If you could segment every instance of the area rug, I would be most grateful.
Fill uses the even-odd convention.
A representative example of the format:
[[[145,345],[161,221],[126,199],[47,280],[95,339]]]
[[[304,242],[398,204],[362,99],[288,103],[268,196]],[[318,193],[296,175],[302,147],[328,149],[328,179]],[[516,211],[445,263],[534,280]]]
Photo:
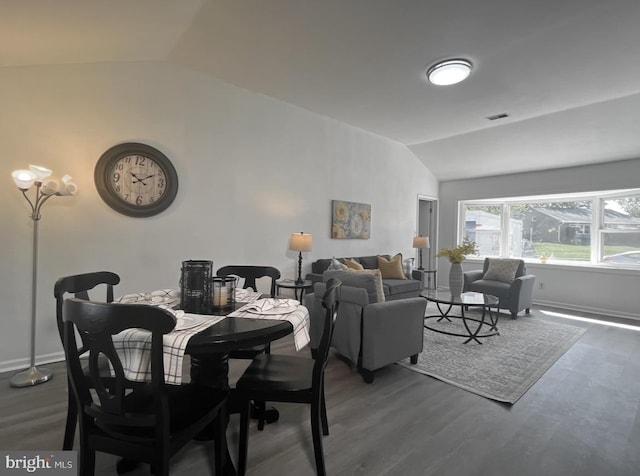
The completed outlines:
[[[514,404],[587,330],[583,328],[544,321],[531,316],[522,316],[515,320],[505,316],[500,316],[498,324],[499,335],[481,339],[483,345],[473,342],[462,344],[466,339],[462,337],[451,336],[424,329],[424,351],[420,354],[417,365],[411,365],[408,360],[397,363],[407,369],[433,377],[468,391],[496,401]],[[452,319],[452,322],[428,319],[428,326],[454,332],[465,332],[461,319]]]

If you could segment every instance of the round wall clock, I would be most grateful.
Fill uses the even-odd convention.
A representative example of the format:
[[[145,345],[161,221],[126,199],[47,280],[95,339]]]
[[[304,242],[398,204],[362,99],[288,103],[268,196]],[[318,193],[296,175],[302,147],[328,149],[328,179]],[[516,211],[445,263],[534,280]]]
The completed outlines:
[[[96,165],[94,173],[94,180],[99,194],[106,204],[118,212],[131,217],[147,217],[155,215],[165,210],[175,199],[178,188],[178,176],[172,163],[162,152],[148,145],[137,143],[123,143],[110,148],[101,156]]]

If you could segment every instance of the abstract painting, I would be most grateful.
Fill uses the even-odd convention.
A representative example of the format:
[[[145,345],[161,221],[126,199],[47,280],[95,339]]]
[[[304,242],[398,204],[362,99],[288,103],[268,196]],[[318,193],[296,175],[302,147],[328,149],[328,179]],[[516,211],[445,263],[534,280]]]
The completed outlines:
[[[336,200],[332,200],[332,222],[331,237],[335,239],[370,239],[371,212],[371,204],[360,203]]]

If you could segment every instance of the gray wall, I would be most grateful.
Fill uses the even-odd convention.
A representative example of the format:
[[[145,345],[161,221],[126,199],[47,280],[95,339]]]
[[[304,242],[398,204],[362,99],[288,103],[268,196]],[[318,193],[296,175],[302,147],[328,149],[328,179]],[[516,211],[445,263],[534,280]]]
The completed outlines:
[[[439,229],[440,247],[454,247],[456,239],[458,202],[463,200],[548,194],[635,188],[640,187],[640,159],[538,172],[498,176],[469,180],[441,182],[440,187],[440,225]],[[640,319],[638,307],[638,290],[640,286],[640,273],[636,270],[616,270],[593,266],[544,264],[531,262],[527,266],[528,271],[538,277],[533,300],[537,303]],[[440,258],[438,280],[440,285],[447,286],[449,263]],[[463,264],[464,270],[481,269],[482,261],[467,260]],[[545,283],[543,290],[537,285],[541,282]]]
[[[139,63],[0,68],[2,107],[0,118],[0,163],[4,186],[0,188],[2,230],[0,300],[2,304],[0,343],[0,370],[28,366],[29,342],[32,225],[27,204],[12,182],[10,171],[33,164],[48,166],[58,175],[71,174],[81,190],[76,197],[53,197],[44,207],[40,230],[40,252],[37,339],[38,361],[61,359],[61,347],[55,324],[53,286],[59,276],[98,270],[113,270],[123,278],[117,294],[177,287],[181,262],[188,259],[213,259],[215,268],[229,264],[267,264],[279,267],[286,278],[295,276],[297,255],[287,250],[290,233],[302,231],[313,234],[314,250],[304,256],[303,273],[308,271],[313,258],[399,252],[413,257],[412,239],[416,225],[417,195],[437,196],[437,180],[405,146],[192,71],[163,63]],[[175,164],[181,185],[175,202],[165,213],[146,219],[128,218],[113,211],[100,200],[93,182],[94,165],[102,153],[116,143],[138,140],[161,149]],[[331,199],[363,202],[372,204],[372,231],[370,240],[330,240]]]

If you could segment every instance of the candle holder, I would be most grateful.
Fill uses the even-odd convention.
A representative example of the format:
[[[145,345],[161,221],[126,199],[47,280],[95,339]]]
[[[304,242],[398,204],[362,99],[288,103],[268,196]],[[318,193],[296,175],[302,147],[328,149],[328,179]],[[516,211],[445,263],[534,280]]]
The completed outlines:
[[[235,303],[235,293],[237,278],[232,276],[228,276],[224,277],[211,277],[211,296],[212,310],[217,311],[227,310],[233,308]]]
[[[210,283],[213,267],[213,261],[195,260],[182,261],[180,285],[181,289],[181,309],[186,312],[191,313],[207,313],[211,308],[211,296]]]

